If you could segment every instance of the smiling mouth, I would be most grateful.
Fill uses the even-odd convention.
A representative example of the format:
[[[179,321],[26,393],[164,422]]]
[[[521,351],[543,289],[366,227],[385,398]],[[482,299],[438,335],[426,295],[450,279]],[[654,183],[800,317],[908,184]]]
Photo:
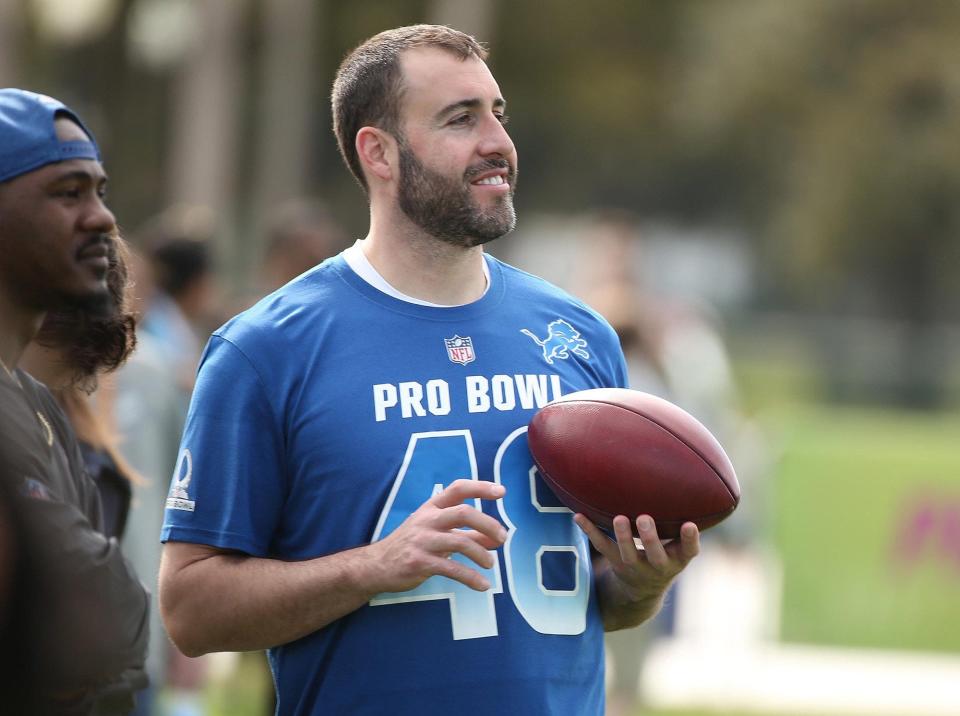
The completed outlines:
[[[496,175],[479,180],[471,183],[475,185],[487,185],[492,186],[503,185],[507,183],[506,179],[501,175]]]
[[[512,189],[513,182],[515,175],[515,170],[506,159],[496,159],[492,158],[477,163],[466,172],[466,180],[474,186],[508,187]]]

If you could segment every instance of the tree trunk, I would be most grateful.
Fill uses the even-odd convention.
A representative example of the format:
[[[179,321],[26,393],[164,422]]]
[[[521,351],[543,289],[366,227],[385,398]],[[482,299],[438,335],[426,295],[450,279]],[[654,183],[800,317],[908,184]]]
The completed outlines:
[[[431,0],[428,5],[427,17],[431,23],[446,25],[472,35],[481,42],[492,43],[492,37],[494,12],[494,0]]]
[[[237,49],[241,23],[247,3],[240,0],[199,0],[196,4],[200,39],[183,65],[174,85],[170,167],[168,196],[171,202],[205,205],[213,211],[218,225],[222,227],[230,217],[231,201],[237,190],[236,174],[240,117],[239,95],[242,85],[242,62]],[[233,252],[229,241],[223,239],[217,248],[219,254],[229,260]]]
[[[19,40],[23,31],[22,12],[22,0],[0,0],[0,87],[20,86],[22,82],[19,64]]]
[[[320,9],[316,0],[272,0],[261,5],[262,23],[262,49],[256,123],[256,161],[253,179],[253,214],[249,217],[250,232],[246,237],[252,249],[259,246],[270,213],[283,201],[302,197],[308,189],[307,180],[311,164],[320,160],[317,154],[321,130],[315,119],[322,114],[316,105],[319,84],[315,78],[322,76],[317,49],[317,20]],[[244,252],[246,268],[248,272],[255,258],[253,250]]]

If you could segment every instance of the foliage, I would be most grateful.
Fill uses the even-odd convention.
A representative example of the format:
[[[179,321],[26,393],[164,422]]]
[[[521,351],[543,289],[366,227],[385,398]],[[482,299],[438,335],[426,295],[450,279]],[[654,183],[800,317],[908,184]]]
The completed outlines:
[[[487,35],[493,67],[512,111],[511,131],[520,150],[523,179],[518,197],[519,210],[574,211],[620,206],[675,221],[731,225],[750,234],[762,271],[761,300],[770,306],[895,317],[923,325],[960,316],[960,142],[956,141],[960,104],[960,4],[949,0],[812,0],[781,2],[691,0],[672,2],[487,0],[494,19]],[[158,71],[132,63],[126,34],[132,8],[146,0],[117,0],[110,34],[77,46],[55,46],[29,22],[21,46],[23,83],[75,100],[94,117],[117,181],[113,202],[126,225],[134,225],[164,206],[178,74],[191,71],[189,55],[180,66]],[[422,0],[324,2],[317,12],[317,43],[315,85],[304,105],[317,132],[303,152],[313,192],[327,197],[352,232],[361,229],[366,218],[363,199],[342,167],[329,132],[328,87],[341,56],[361,39],[389,26],[430,20],[433,3]],[[242,0],[246,12],[235,60],[242,64],[242,121],[235,151],[242,155],[234,200],[236,216],[225,217],[225,226],[258,225],[248,203],[258,169],[248,149],[263,130],[255,96],[272,78],[261,77],[263,0]]]
[[[957,291],[960,243],[960,143],[956,142],[960,100],[956,71],[960,64],[960,5],[945,1],[906,5],[896,0],[813,0],[804,3],[704,2],[683,3],[593,3],[574,8],[555,2],[534,9],[527,3],[503,13],[494,58],[522,112],[516,131],[526,165],[534,165],[536,203],[579,207],[613,204],[688,220],[733,223],[752,232],[764,265],[767,300],[825,310],[853,310],[922,322],[960,316]]]

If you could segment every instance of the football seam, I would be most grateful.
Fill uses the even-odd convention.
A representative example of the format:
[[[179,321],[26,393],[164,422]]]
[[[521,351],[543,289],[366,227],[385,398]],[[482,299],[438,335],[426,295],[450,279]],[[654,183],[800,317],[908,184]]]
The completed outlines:
[[[734,494],[726,481],[711,461],[702,453],[660,422],[653,418],[643,413],[630,409],[618,404],[606,401],[582,399],[575,401],[567,401],[568,405],[574,403],[604,405],[613,407],[643,418],[662,429],[688,448],[692,452],[698,456],[715,474],[733,501],[735,507],[739,505],[740,497]]]

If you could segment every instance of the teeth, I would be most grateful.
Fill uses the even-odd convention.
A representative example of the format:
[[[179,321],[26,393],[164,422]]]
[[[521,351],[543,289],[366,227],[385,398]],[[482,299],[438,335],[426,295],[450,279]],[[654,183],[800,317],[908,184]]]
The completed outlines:
[[[481,185],[500,185],[505,183],[504,177],[497,175],[480,180],[474,183]]]

